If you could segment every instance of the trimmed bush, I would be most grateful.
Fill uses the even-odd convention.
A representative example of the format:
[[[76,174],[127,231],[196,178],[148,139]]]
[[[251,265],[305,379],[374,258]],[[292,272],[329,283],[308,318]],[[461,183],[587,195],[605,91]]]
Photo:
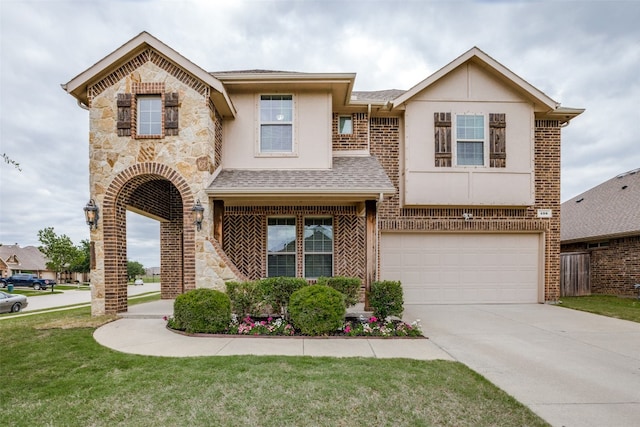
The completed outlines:
[[[321,285],[326,285],[342,293],[345,297],[345,303],[346,307],[353,306],[359,302],[358,294],[362,283],[360,279],[358,278],[339,276],[332,277],[319,277],[317,283]]]
[[[289,300],[292,294],[296,291],[304,287],[308,286],[308,282],[304,278],[288,277],[272,277],[259,280],[257,285],[261,288],[266,303],[270,305],[276,314],[281,314],[287,317]]]
[[[401,317],[403,312],[403,292],[401,284],[399,281],[382,281],[372,283],[369,295],[369,303],[373,310],[374,316],[381,319],[385,319],[390,316],[394,316]]]
[[[292,323],[298,329],[305,335],[326,335],[337,330],[343,326],[346,310],[343,294],[336,290],[324,285],[310,285],[298,290],[291,295],[289,306],[289,311]]]
[[[259,283],[254,281],[242,282],[232,282],[226,282],[226,292],[230,299],[231,303],[231,309],[233,313],[240,317],[247,315],[253,316],[263,314],[263,310],[265,310],[265,298],[263,290]]]
[[[174,304],[174,309],[173,328],[191,333],[222,333],[228,328],[231,318],[231,303],[228,295],[217,290],[201,288],[189,291],[176,297]]]

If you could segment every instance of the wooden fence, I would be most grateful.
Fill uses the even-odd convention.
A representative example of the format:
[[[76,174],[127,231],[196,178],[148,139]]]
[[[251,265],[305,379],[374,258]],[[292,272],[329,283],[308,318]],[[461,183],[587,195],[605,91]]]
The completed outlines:
[[[560,281],[561,289],[561,296],[577,296],[590,295],[591,291],[590,284],[590,253],[561,253]]]

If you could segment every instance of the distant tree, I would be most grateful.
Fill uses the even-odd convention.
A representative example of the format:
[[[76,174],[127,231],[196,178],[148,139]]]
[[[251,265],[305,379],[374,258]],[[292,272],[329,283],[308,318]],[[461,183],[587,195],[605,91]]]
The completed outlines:
[[[69,270],[73,272],[86,273],[90,271],[90,241],[85,239],[81,241],[79,246],[76,247],[76,257],[70,266]]]
[[[49,260],[46,265],[49,269],[59,273],[65,271],[69,271],[70,267],[78,256],[78,250],[73,244],[70,238],[64,234],[59,236],[55,232],[53,227],[49,227],[38,231],[38,239],[42,245],[39,249]]]
[[[1,156],[5,163],[12,165],[17,169],[20,171],[22,171],[22,170],[19,163],[9,157],[6,153],[2,153]]]
[[[134,279],[138,276],[144,275],[145,274],[145,270],[142,264],[136,261],[129,261],[128,259],[127,264],[127,272],[129,280],[133,280]]]

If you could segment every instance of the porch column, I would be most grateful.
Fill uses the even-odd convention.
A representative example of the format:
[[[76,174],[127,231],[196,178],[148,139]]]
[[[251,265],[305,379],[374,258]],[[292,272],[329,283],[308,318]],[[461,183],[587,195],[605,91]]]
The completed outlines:
[[[371,309],[368,296],[372,283],[376,280],[377,262],[377,252],[376,225],[377,221],[376,202],[375,200],[367,200],[365,203],[366,215],[365,213],[366,223],[365,252],[366,261],[365,294],[365,310],[369,311]]]
[[[213,200],[213,236],[215,240],[219,242],[221,247],[223,242],[223,230],[224,208],[224,200]]]

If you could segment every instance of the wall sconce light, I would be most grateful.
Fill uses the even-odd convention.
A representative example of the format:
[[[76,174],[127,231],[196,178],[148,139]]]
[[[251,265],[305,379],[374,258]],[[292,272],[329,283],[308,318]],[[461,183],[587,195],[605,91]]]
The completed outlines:
[[[200,231],[201,230],[203,218],[204,208],[201,204],[200,200],[198,199],[196,203],[192,209],[192,214],[194,223],[196,226],[198,231]]]
[[[94,230],[97,229],[98,222],[99,218],[99,207],[95,203],[93,199],[91,199],[84,208],[84,211],[86,220],[86,224],[89,225],[90,230]]]
[[[465,221],[470,221],[473,217],[474,216],[470,213],[465,213],[467,212],[463,213],[463,217]]]

